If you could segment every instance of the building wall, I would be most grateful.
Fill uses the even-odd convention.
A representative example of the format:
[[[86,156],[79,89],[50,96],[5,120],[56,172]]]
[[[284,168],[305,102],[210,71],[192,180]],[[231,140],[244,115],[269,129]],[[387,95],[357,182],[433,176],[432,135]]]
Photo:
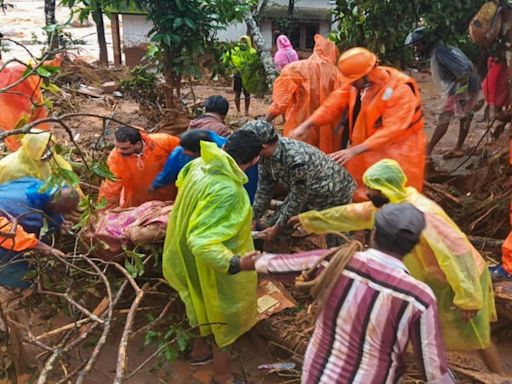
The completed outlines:
[[[331,5],[329,0],[295,0],[295,7],[298,8],[305,7],[303,8],[311,7],[309,8],[314,8],[329,9],[333,7],[333,5]],[[289,2],[288,0],[273,0],[269,2],[269,5],[276,5],[283,6],[287,7]]]
[[[122,14],[122,50],[125,55],[125,63],[130,66],[136,65],[145,52],[146,45],[149,41],[147,35],[154,25],[143,15],[138,15]],[[237,42],[242,35],[247,34],[247,29],[245,23],[236,23],[229,26],[224,30],[218,32],[217,37],[221,41]],[[272,20],[265,19],[261,21],[260,27],[265,43],[267,49],[271,49],[273,45],[273,41]],[[327,9],[332,8],[328,0],[296,0],[295,7],[306,7]],[[323,21],[319,21],[319,33],[325,36],[330,32],[331,26],[329,22]],[[272,4],[284,6],[288,6],[288,0],[273,0]]]
[[[148,21],[146,16],[142,15],[128,15],[124,14],[126,15],[122,15],[122,36],[123,46],[128,48],[133,47],[139,46],[143,44],[147,44],[149,40],[147,36],[153,25],[150,21]]]

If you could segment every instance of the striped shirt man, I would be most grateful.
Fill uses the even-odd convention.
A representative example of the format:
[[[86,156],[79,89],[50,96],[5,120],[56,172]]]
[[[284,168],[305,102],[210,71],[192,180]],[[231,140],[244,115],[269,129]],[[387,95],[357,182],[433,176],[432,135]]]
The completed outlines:
[[[334,286],[318,317],[313,335],[308,346],[303,367],[302,384],[324,383],[328,384],[359,383],[363,384],[396,383],[405,372],[404,356],[407,345],[411,340],[427,383],[450,384],[455,382],[447,366],[438,320],[436,299],[428,286],[410,276],[402,261],[374,249],[355,254]],[[260,273],[277,273],[299,271],[309,268],[329,250],[317,250],[293,255],[280,255],[266,254],[256,261],[255,268]]]

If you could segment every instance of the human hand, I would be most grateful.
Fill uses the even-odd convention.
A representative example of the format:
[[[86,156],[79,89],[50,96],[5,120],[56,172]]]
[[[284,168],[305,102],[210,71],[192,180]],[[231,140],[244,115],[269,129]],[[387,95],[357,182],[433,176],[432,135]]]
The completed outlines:
[[[290,133],[289,138],[297,140],[304,140],[307,136],[307,135],[309,128],[308,124],[306,122],[304,123],[303,123],[297,127]]]
[[[294,228],[296,228],[301,225],[299,215],[294,215],[296,216],[292,216],[288,221],[288,225]]]
[[[461,313],[461,316],[464,322],[467,322],[473,318],[477,315],[479,311],[477,310],[466,310],[460,309]]]
[[[243,271],[254,270],[255,268],[255,263],[262,255],[262,253],[258,251],[254,251],[248,253],[242,257],[240,259],[240,270]]]
[[[357,155],[354,150],[352,148],[348,149],[342,150],[329,154],[329,157],[335,161],[338,164],[343,166],[344,165],[350,160]]]
[[[266,241],[271,241],[279,234],[280,230],[279,226],[278,225],[274,225],[274,226],[268,228],[260,232],[260,238]]]

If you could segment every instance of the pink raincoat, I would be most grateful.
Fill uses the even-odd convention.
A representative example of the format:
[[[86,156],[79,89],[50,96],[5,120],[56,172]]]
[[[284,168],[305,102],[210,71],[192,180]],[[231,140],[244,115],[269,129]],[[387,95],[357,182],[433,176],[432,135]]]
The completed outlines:
[[[298,61],[299,59],[297,52],[293,48],[291,43],[287,36],[281,34],[277,39],[276,43],[278,50],[274,57],[274,62],[276,66],[277,71],[280,72],[288,64],[295,61]]]

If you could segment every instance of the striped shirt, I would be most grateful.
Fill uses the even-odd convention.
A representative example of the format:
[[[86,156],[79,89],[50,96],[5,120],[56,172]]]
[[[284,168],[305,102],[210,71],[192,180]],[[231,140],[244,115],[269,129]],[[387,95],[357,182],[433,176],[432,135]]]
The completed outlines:
[[[411,341],[417,355],[425,380],[429,383],[442,384],[455,382],[447,366],[438,320],[436,299],[428,286],[410,276],[404,264],[399,260],[374,249],[355,254],[334,286],[317,320],[314,332],[307,349],[303,369],[302,384],[324,383],[328,384],[359,383],[363,384],[396,383],[405,372],[404,356],[407,345]],[[293,255],[265,255],[256,262],[256,270],[260,272],[277,273],[299,271],[311,266],[329,250],[317,250]]]

